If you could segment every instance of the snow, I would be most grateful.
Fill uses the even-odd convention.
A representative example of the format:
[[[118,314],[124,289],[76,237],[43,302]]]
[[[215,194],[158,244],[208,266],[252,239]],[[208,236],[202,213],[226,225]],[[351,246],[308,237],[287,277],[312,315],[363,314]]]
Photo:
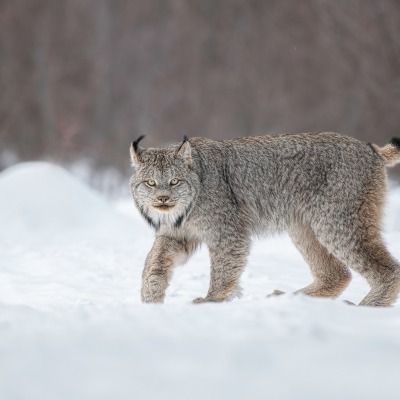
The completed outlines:
[[[9,168],[0,174],[0,400],[177,399],[398,399],[400,391],[398,380],[400,372],[400,302],[388,310],[347,306],[342,299],[358,302],[366,293],[369,286],[355,273],[349,289],[337,300],[323,300],[291,295],[273,298],[265,297],[275,289],[293,291],[310,283],[311,277],[307,267],[287,236],[256,241],[242,279],[243,297],[224,304],[192,305],[191,299],[206,294],[209,276],[209,256],[203,247],[185,266],[176,269],[164,305],[143,305],[140,301],[140,281],[144,260],[153,240],[153,232],[142,220],[129,199],[110,203],[61,168],[47,163],[25,163]],[[388,203],[385,227],[385,239],[392,253],[400,259],[400,188],[392,188]]]

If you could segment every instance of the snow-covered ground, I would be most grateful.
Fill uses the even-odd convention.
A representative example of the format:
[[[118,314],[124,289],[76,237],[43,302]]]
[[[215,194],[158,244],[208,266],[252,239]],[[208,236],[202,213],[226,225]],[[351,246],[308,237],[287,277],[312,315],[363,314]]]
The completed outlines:
[[[145,257],[152,243],[153,233],[141,219],[128,198],[117,203],[109,203],[61,168],[45,163],[28,163],[15,166],[0,174],[0,400],[47,400],[234,399],[400,399],[400,302],[389,310],[347,306],[341,299],[358,302],[368,291],[366,283],[355,272],[353,281],[340,300],[324,300],[290,295],[274,298],[265,297],[275,289],[293,291],[311,282],[311,277],[306,265],[287,237],[256,241],[242,280],[243,297],[224,304],[192,305],[191,300],[206,293],[209,275],[208,254],[204,248],[184,266],[177,268],[164,305],[143,305],[140,301],[140,280]],[[389,199],[385,236],[389,249],[400,259],[400,189],[393,188]]]

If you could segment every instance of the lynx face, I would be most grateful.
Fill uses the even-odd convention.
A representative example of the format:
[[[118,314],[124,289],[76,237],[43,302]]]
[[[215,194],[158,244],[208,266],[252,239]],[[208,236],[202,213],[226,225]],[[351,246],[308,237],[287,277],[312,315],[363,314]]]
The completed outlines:
[[[179,227],[191,211],[198,193],[199,183],[198,176],[191,170],[191,155],[189,142],[184,142],[179,149],[151,149],[145,150],[131,147],[131,157],[135,172],[130,181],[131,191],[135,202],[140,212],[151,226],[158,228],[162,225],[173,227]]]

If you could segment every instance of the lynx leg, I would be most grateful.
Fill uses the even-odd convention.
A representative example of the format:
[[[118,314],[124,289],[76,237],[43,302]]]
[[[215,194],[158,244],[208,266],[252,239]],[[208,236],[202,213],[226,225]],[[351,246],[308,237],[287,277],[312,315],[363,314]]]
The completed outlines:
[[[156,239],[151,250],[146,259],[145,266],[142,277],[142,282],[141,297],[143,302],[150,303],[163,303],[165,296],[165,292],[168,286],[172,274],[172,270],[175,265],[186,262],[189,256],[193,253],[196,248],[196,243],[191,241],[183,240],[178,240],[164,236],[159,236]]]
[[[389,306],[395,302],[400,291],[400,263],[393,258],[386,248],[382,239],[380,230],[384,203],[386,178],[383,173],[379,173],[374,178],[369,187],[364,189],[362,200],[352,214],[348,212],[346,220],[341,220],[336,217],[344,212],[336,209],[334,214],[329,216],[329,220],[321,225],[317,224],[314,229],[320,230],[319,239],[327,248],[333,254],[345,264],[361,274],[368,282],[371,288],[366,297],[361,301],[360,305],[375,306]]]
[[[211,263],[210,286],[206,298],[196,298],[193,302],[195,303],[212,302],[220,302],[228,300],[234,294],[238,287],[238,282],[246,262],[250,245],[249,240],[242,240],[230,245],[227,243],[220,243],[218,247],[209,247]]]
[[[361,301],[360,305],[375,306],[389,306],[395,302],[400,291],[400,265],[390,254],[386,248],[380,236],[380,232],[376,230],[373,235],[370,229],[368,233],[362,232],[352,235],[359,240],[350,240],[346,243],[342,243],[340,248],[332,245],[332,250],[336,256],[363,276],[368,282],[371,288],[366,297]]]
[[[309,266],[314,277],[313,283],[297,291],[296,293],[303,293],[311,296],[320,297],[337,297],[343,292],[350,282],[351,278],[351,274],[348,268],[341,262],[331,254],[327,250],[317,239],[310,227],[306,226],[302,226],[292,230],[290,235],[295,245],[298,249]]]

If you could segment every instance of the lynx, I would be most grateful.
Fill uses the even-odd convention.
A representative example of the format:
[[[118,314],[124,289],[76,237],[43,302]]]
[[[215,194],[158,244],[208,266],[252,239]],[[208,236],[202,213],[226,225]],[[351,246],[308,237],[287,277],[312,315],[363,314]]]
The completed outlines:
[[[233,140],[216,141],[204,138],[184,138],[182,143],[165,148],[142,149],[139,145],[143,135],[131,144],[131,157],[134,173],[129,182],[134,201],[141,214],[156,231],[155,242],[145,262],[141,292],[142,302],[163,303],[174,265],[185,263],[202,242],[208,247],[211,261],[210,285],[206,297],[194,299],[194,303],[227,301],[234,295],[248,256],[252,237],[274,233],[287,232],[309,266],[314,278],[313,282],[298,292],[312,296],[335,298],[342,293],[352,279],[349,267],[361,274],[370,285],[370,291],[359,305],[388,306],[394,303],[400,290],[400,265],[390,254],[384,244],[380,233],[386,190],[386,167],[400,163],[400,139],[396,138],[382,148],[340,134],[327,132],[269,136],[245,137]]]

